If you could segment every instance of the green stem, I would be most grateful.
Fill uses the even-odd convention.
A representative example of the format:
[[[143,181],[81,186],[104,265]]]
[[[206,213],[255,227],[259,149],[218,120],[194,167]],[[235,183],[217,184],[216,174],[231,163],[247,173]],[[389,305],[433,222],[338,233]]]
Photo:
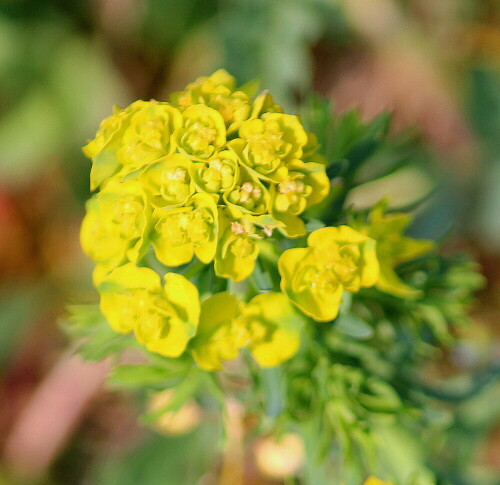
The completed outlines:
[[[183,275],[185,278],[190,279],[200,272],[200,271],[206,267],[206,264],[198,260],[193,264],[187,268]]]

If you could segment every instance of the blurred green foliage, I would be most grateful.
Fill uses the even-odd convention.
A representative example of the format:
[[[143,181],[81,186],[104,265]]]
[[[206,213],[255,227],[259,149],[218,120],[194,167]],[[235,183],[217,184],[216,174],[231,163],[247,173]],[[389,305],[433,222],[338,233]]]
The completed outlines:
[[[300,106],[311,88],[316,70],[323,60],[314,58],[312,47],[321,44],[333,52],[340,46],[352,51],[352,62],[361,39],[339,0],[150,0],[123,2],[132,17],[114,31],[104,14],[107,1],[3,0],[0,7],[0,190],[19,194],[53,169],[60,169],[70,189],[66,195],[68,209],[78,218],[88,194],[88,164],[79,150],[114,104],[123,105],[138,97],[160,97],[165,89],[224,66],[242,82],[257,77],[288,110]],[[471,290],[481,285],[472,267],[457,259],[427,259],[401,269],[401,275],[426,290],[425,308],[395,307],[381,318],[380,302],[362,303],[355,301],[328,336],[331,351],[343,362],[357,368],[325,368],[324,361],[308,348],[315,371],[291,368],[276,375],[255,376],[262,391],[254,400],[273,417],[285,409],[284,399],[289,385],[301,388],[292,394],[303,401],[286,409],[299,422],[312,411],[308,407],[318,389],[347,397],[343,405],[334,400],[326,413],[328,424],[307,422],[302,431],[318,442],[311,453],[326,453],[318,426],[329,436],[334,433],[345,448],[370,450],[366,431],[357,432],[351,444],[347,439],[353,422],[371,426],[379,442],[384,468],[404,483],[409,469],[415,471],[414,484],[426,485],[430,471],[421,469],[420,457],[437,476],[441,485],[499,485],[496,472],[475,458],[500,416],[498,366],[490,355],[463,368],[465,375],[446,383],[430,378],[419,364],[425,356],[439,354],[442,341],[450,343],[449,325],[456,323]],[[477,143],[482,165],[464,189],[451,186],[435,168],[435,155],[413,134],[387,138],[389,119],[384,113],[367,125],[355,111],[331,121],[320,98],[311,100],[303,114],[305,121],[318,136],[330,164],[330,176],[344,181],[334,188],[335,204],[343,203],[349,189],[368,194],[407,183],[411,198],[400,203],[420,211],[413,229],[416,234],[441,238],[448,234],[450,221],[460,212],[467,214],[462,229],[496,252],[500,246],[500,165],[499,150],[500,100],[498,60],[464,57],[461,72],[466,81],[461,98]],[[96,483],[193,484],[215,459],[216,446],[206,446],[220,430],[210,424],[187,436],[173,439],[149,435],[137,449],[113,457],[91,456],[88,471],[76,473],[85,462],[72,447],[60,460],[50,484]],[[0,362],[3,374],[24,334],[50,304],[50,276],[43,275],[36,281],[2,281],[0,300]],[[147,384],[152,390],[190,380],[181,390],[186,398],[197,393],[197,385],[217,403],[217,389],[212,381],[193,379],[184,367],[153,358],[147,366],[119,366],[109,380],[116,387],[131,389]],[[122,349],[129,341],[114,334],[104,332],[80,348],[88,359],[99,359]],[[498,15],[499,6],[490,1],[460,0],[459,11],[465,29],[488,15]],[[72,330],[82,338],[106,327],[95,308]],[[412,23],[420,21],[414,1],[395,2]],[[253,278],[257,286],[273,285],[263,268],[259,268]],[[320,483],[322,471],[314,466],[305,471]],[[467,343],[456,343],[456,353],[471,351]],[[385,383],[389,382],[405,400],[395,397]],[[347,405],[355,394],[363,407]],[[363,54],[370,53],[373,48],[365,38]],[[311,213],[310,227],[318,222],[319,213]],[[411,432],[392,426],[399,419]],[[367,344],[375,340],[380,347],[374,353]],[[367,418],[367,409],[376,410],[377,419]],[[426,279],[421,278],[423,268],[431,275]]]

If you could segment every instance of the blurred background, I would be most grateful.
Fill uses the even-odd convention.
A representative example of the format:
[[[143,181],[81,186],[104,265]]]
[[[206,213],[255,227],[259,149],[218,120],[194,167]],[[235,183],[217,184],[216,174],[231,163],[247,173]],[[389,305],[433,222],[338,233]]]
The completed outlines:
[[[91,263],[81,254],[78,238],[79,226],[89,194],[89,163],[80,148],[93,136],[101,119],[111,113],[114,104],[124,107],[135,99],[163,99],[197,77],[224,67],[242,83],[258,77],[280,104],[293,112],[311,89],[331,99],[338,114],[357,106],[367,121],[386,108],[394,111],[394,132],[409,128],[426,146],[427,165],[407,167],[389,179],[355,193],[351,202],[366,206],[389,191],[401,205],[433,189],[436,193],[412,228],[417,236],[447,237],[450,249],[465,249],[481,262],[489,286],[480,294],[473,315],[475,326],[463,329],[453,357],[432,370],[438,378],[485,364],[500,366],[500,3],[493,0],[0,0],[0,484],[94,485],[198,485],[214,483],[210,469],[218,466],[229,477],[226,485],[280,483],[301,465],[301,447],[292,436],[286,443],[256,442],[244,459],[245,481],[223,468],[238,457],[218,463],[211,437],[216,424],[194,404],[150,426],[137,422],[142,405],[132,394],[102,388],[108,363],[84,364],[74,355],[59,325],[67,303],[94,299],[91,285]],[[500,470],[500,381],[494,379],[458,408],[452,443],[436,466],[455,485],[499,484]],[[232,410],[236,439],[239,432],[238,409]]]

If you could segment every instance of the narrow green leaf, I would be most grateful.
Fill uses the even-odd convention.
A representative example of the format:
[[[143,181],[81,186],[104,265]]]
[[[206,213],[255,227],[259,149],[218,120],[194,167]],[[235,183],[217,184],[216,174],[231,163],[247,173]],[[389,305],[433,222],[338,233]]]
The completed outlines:
[[[373,329],[367,322],[363,320],[359,317],[351,313],[347,313],[339,316],[334,322],[335,328],[344,334],[357,339],[368,339],[372,337],[374,333]]]

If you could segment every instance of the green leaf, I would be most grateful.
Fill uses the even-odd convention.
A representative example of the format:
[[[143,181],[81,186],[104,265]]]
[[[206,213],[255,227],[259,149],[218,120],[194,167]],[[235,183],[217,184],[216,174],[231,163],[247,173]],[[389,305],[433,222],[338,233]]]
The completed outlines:
[[[335,328],[344,334],[357,339],[368,339],[372,337],[374,333],[373,327],[371,326],[365,321],[356,315],[352,313],[348,313],[342,314],[334,321]]]
[[[89,483],[112,485],[191,485],[201,483],[201,477],[209,471],[218,460],[222,448],[221,427],[217,420],[207,419],[199,428],[186,435],[173,437],[166,437],[144,431],[144,437],[131,451],[130,446],[123,446],[119,448],[118,452],[98,454],[89,466],[90,472]]]
[[[422,305],[417,306],[417,312],[422,319],[431,329],[436,338],[444,344],[450,344],[453,340],[448,323],[445,317],[438,307],[431,305]]]
[[[126,389],[141,389],[153,386],[158,386],[167,387],[167,383],[186,374],[188,370],[183,360],[170,368],[154,365],[141,364],[137,365],[122,365],[115,368],[112,372],[107,381],[110,386]]]
[[[188,400],[194,397],[201,389],[205,383],[206,373],[194,366],[190,366],[187,373],[185,373],[181,381],[176,385],[173,397],[166,406],[158,410],[146,413],[141,416],[141,421],[145,423],[149,423],[153,422],[166,412],[179,410]]]
[[[306,129],[312,132],[317,136],[319,145],[319,152],[327,158],[328,165],[333,164],[332,152],[333,140],[332,135],[334,128],[332,105],[331,100],[312,94],[305,101],[302,106],[301,113],[301,119]]]
[[[365,381],[364,386],[365,392],[359,394],[358,398],[360,403],[366,408],[374,412],[385,412],[392,413],[402,409],[402,405],[401,400],[395,389],[388,383],[376,378],[369,378]]]
[[[251,281],[255,288],[261,292],[272,291],[274,287],[272,278],[262,261],[259,258],[256,263],[255,268],[253,272],[250,277],[250,281]]]
[[[91,171],[91,189],[94,190],[105,180],[114,175],[119,169],[120,165],[115,151],[105,150],[97,154],[93,159],[93,163]]]
[[[73,305],[68,307],[69,316],[65,321],[61,322],[62,329],[71,337],[75,339],[84,338],[83,342],[79,344],[77,351],[85,360],[96,361],[113,354],[119,354],[127,348],[133,347],[137,348],[139,344],[136,341],[131,335],[126,335],[115,332],[108,324],[101,312],[98,304],[89,304],[85,305]]]
[[[325,223],[322,221],[318,219],[309,219],[306,224],[306,228],[307,232],[312,232],[321,228],[325,227]]]
[[[0,364],[5,364],[17,346],[18,341],[22,339],[23,333],[32,325],[37,322],[38,315],[42,311],[44,303],[47,301],[47,293],[45,288],[35,286],[31,286],[16,288],[3,288],[0,301]]]
[[[262,382],[266,397],[266,414],[269,416],[278,416],[282,411],[284,407],[284,400],[283,396],[284,392],[284,385],[282,371],[282,367],[278,366],[277,367],[267,368],[262,368],[260,372]]]

